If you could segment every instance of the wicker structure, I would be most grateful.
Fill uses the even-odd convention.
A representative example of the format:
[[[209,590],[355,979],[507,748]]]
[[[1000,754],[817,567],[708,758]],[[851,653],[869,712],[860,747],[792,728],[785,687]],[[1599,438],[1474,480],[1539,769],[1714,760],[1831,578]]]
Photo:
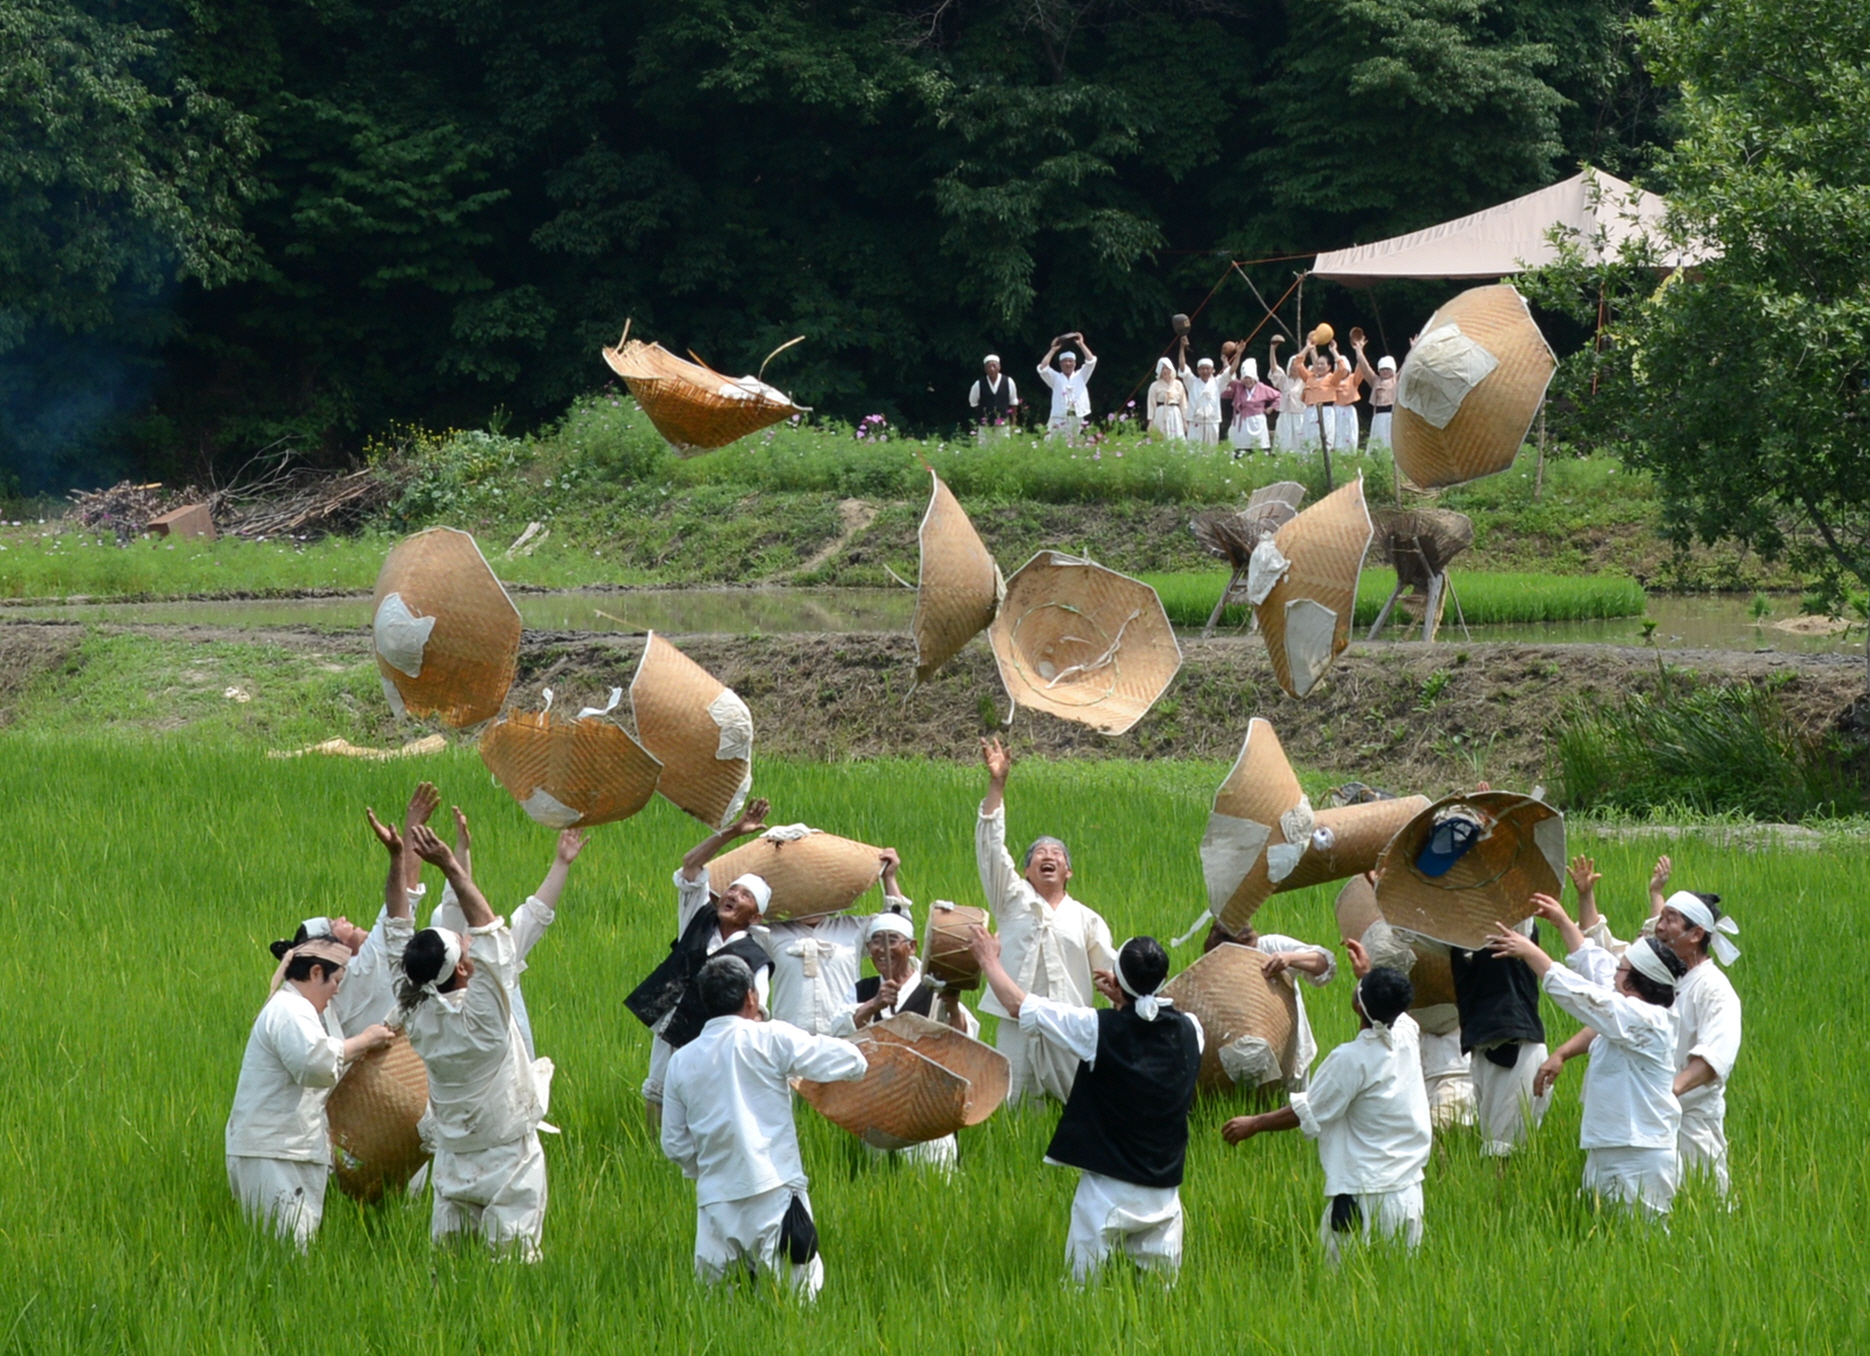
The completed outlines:
[[[1392,927],[1454,947],[1479,949],[1496,924],[1514,925],[1532,915],[1529,898],[1535,892],[1558,895],[1565,868],[1564,816],[1542,801],[1515,793],[1488,791],[1447,797],[1417,813],[1384,850],[1378,868],[1377,905]],[[1475,818],[1483,825],[1481,835],[1443,876],[1424,874],[1416,861],[1438,822],[1451,811]]]
[[[1263,973],[1264,955],[1257,950],[1227,942],[1202,956],[1165,985],[1162,991],[1177,1007],[1200,1020],[1205,1038],[1198,1084],[1204,1093],[1230,1092],[1236,1085],[1223,1062],[1223,1051],[1245,1038],[1263,1041],[1284,1076],[1292,1073],[1293,1040],[1297,1027],[1296,1000],[1291,986],[1281,979],[1268,980]]]
[[[603,715],[570,720],[555,719],[548,713],[515,712],[488,729],[479,742],[481,760],[527,813],[540,824],[559,829],[580,825],[589,826],[627,819],[642,810],[654,794],[663,765],[617,724]]]
[[[373,649],[385,692],[398,716],[432,714],[456,729],[478,724],[498,714],[515,677],[522,625],[519,613],[468,532],[433,527],[404,539],[391,549],[379,573],[373,595]]]
[[[1004,687],[1015,705],[1023,704],[1113,735],[1127,731],[1146,714],[1177,674],[1183,658],[1159,598],[1151,586],[1086,560],[1045,549],[1034,555],[1008,582],[1005,599],[988,633]]]
[[[1239,600],[1240,589],[1248,575],[1252,554],[1262,540],[1273,536],[1296,515],[1306,493],[1305,487],[1297,482],[1278,482],[1255,491],[1244,510],[1205,510],[1190,521],[1190,530],[1206,550],[1229,563],[1233,572],[1201,633],[1204,639],[1211,635],[1228,603]]]
[[[735,820],[751,787],[752,721],[744,701],[667,641],[651,632],[629,688],[638,736],[644,748],[663,765],[657,791],[711,828],[724,828]]]
[[[427,1069],[405,1035],[399,1033],[389,1046],[366,1054],[353,1063],[326,1100],[328,1128],[333,1150],[334,1173],[343,1192],[366,1203],[380,1200],[387,1191],[401,1190],[428,1160],[416,1128],[427,1107],[428,1091]]]
[[[1425,939],[1397,934],[1381,916],[1374,887],[1366,875],[1358,874],[1346,880],[1335,902],[1335,915],[1341,937],[1358,939],[1370,951],[1373,962],[1380,965],[1387,962],[1381,953],[1385,946],[1395,949],[1410,960],[1408,972],[1414,991],[1411,1010],[1455,1002],[1450,957],[1446,948]]]
[[[980,964],[969,947],[969,929],[974,926],[991,929],[991,917],[985,909],[967,906],[954,906],[946,909],[931,908],[926,926],[922,951],[924,972],[931,979],[953,988],[964,990],[978,988],[982,980]]]
[[[1295,516],[1274,537],[1272,546],[1285,563],[1278,579],[1255,608],[1277,681],[1291,697],[1305,697],[1349,642],[1359,576],[1373,532],[1360,477]]]
[[[802,1079],[795,1085],[800,1095],[830,1120],[879,1149],[899,1149],[945,1137],[965,1127],[982,1123],[1004,1100],[1010,1084],[1010,1066],[1002,1053],[949,1027],[915,1014],[901,1014],[860,1030],[853,1039],[870,1061],[864,1077],[856,1081],[823,1083]]]
[[[655,344],[628,339],[628,325],[618,345],[601,350],[608,366],[625,381],[637,403],[678,454],[689,455],[716,449],[778,422],[809,411],[758,378],[730,379],[699,362],[682,359]]]
[[[1374,512],[1375,534],[1372,551],[1377,562],[1391,564],[1397,573],[1397,582],[1368,633],[1368,640],[1378,637],[1392,610],[1405,591],[1413,591],[1424,603],[1423,641],[1433,641],[1452,586],[1447,577],[1448,563],[1471,546],[1474,536],[1473,522],[1465,515],[1449,510],[1430,509],[1414,510],[1381,509]]]
[[[917,648],[916,684],[925,682],[974,637],[990,625],[1007,587],[998,567],[962,507],[940,477],[931,471],[932,495],[919,529],[920,559],[916,607],[912,628]]]
[[[774,830],[715,857],[709,864],[710,881],[719,889],[747,872],[761,876],[773,888],[765,917],[769,921],[814,917],[845,911],[878,882],[881,871],[881,848],[815,830],[792,837],[796,830]]]

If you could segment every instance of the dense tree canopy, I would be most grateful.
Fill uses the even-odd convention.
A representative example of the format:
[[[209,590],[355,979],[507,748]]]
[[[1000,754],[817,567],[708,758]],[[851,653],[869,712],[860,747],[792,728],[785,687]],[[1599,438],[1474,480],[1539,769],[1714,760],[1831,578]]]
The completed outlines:
[[[1059,329],[1084,328],[1107,361],[1098,396],[1115,402],[1166,336],[1166,313],[1198,304],[1233,258],[1295,255],[1406,230],[1542,186],[1588,159],[1625,173],[1644,165],[1658,141],[1655,96],[1628,47],[1629,0],[1061,0],[316,0],[21,0],[0,19],[0,146],[0,382],[6,401],[0,444],[29,485],[99,479],[130,459],[157,474],[196,474],[283,438],[310,456],[340,456],[392,420],[481,422],[498,406],[532,421],[603,379],[594,351],[632,315],[639,330],[739,371],[794,334],[809,334],[771,373],[808,403],[845,418],[876,410],[928,427],[958,418],[956,394],[986,347],[1002,349],[1017,376]],[[1220,291],[1203,321],[1244,333],[1262,313],[1237,278]],[[52,375],[88,387],[87,417],[46,425]],[[1291,262],[1253,272],[1270,299],[1292,279]],[[113,354],[109,365],[74,364],[74,338]],[[1368,324],[1369,297],[1332,303]]]

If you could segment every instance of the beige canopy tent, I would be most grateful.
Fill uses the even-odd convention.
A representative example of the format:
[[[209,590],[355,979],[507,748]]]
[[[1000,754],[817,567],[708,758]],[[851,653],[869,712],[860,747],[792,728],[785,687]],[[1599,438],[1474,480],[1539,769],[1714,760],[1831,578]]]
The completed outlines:
[[[1660,240],[1665,201],[1601,171],[1588,169],[1555,185],[1471,215],[1378,242],[1319,254],[1309,276],[1363,287],[1391,279],[1496,279],[1553,262],[1557,253],[1547,236],[1555,225],[1578,233],[1579,243],[1595,262],[1600,230],[1606,250],[1614,259],[1626,243],[1652,233]],[[1664,253],[1661,262],[1667,269],[1700,262],[1708,253],[1691,249]]]

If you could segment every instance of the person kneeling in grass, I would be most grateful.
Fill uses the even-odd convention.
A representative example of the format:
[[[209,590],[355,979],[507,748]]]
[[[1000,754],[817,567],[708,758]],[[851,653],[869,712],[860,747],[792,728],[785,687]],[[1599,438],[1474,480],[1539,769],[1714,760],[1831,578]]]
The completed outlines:
[[[1157,992],[1168,977],[1168,956],[1154,937],[1134,937],[1117,950],[1113,971],[1097,970],[1093,982],[1113,1006],[1104,1011],[1026,993],[1002,965],[999,939],[977,926],[970,930],[970,945],[996,998],[1028,1038],[1038,1036],[1077,1056],[1079,1065],[1044,1162],[1081,1169],[1067,1240],[1067,1261],[1075,1280],[1083,1284],[1099,1266],[1120,1250],[1140,1267],[1172,1274],[1180,1268],[1184,1230],[1179,1188],[1183,1178],[1190,1111],[1205,1037],[1195,1017],[1178,1012]]]
[[[433,1145],[431,1236],[437,1243],[456,1233],[479,1232],[496,1251],[514,1251],[525,1261],[537,1260],[547,1198],[547,1174],[537,1130],[545,1114],[551,1062],[529,1060],[509,995],[518,963],[515,939],[449,848],[424,824],[410,829],[410,844],[424,861],[439,867],[453,890],[469,929],[466,934],[431,928],[418,933],[405,948],[397,1020],[427,1068],[430,1106],[423,1122],[424,1139]]]
[[[1328,1262],[1338,1264],[1344,1235],[1400,1237],[1410,1249],[1420,1245],[1424,1218],[1422,1183],[1432,1143],[1430,1113],[1420,1060],[1419,1029],[1408,1013],[1414,989],[1406,974],[1389,967],[1372,967],[1360,942],[1344,941],[1358,980],[1351,1004],[1360,1021],[1359,1035],[1328,1054],[1307,1089],[1293,1093],[1286,1109],[1232,1118],[1221,1129],[1226,1142],[1237,1145],[1261,1133],[1298,1129],[1317,1141],[1328,1201],[1319,1229]]]
[[[1680,1174],[1676,1140],[1682,1111],[1674,1090],[1678,1019],[1672,1008],[1684,966],[1668,946],[1650,937],[1633,942],[1621,960],[1585,936],[1552,896],[1534,894],[1531,903],[1557,929],[1567,949],[1567,964],[1561,968],[1533,941],[1499,924],[1487,943],[1497,955],[1518,957],[1540,975],[1542,987],[1559,1007],[1598,1033],[1590,1045],[1590,1062],[1584,1080],[1580,1146],[1587,1152],[1582,1185],[1597,1196],[1660,1216],[1668,1214]]]

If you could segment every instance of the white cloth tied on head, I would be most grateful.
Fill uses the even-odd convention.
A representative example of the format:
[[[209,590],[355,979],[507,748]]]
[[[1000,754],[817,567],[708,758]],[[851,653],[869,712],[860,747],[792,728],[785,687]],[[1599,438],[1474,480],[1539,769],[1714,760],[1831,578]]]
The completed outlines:
[[[1634,969],[1653,981],[1669,989],[1675,989],[1677,980],[1656,950],[1650,943],[1653,939],[1640,937],[1625,953],[1625,957]]]
[[[997,354],[988,354],[983,360],[983,366],[990,364],[999,364],[1001,360]]]
[[[304,920],[300,926],[308,940],[323,937],[331,937],[335,935],[331,919],[325,915]]]
[[[1701,928],[1708,933],[1713,953],[1723,965],[1730,965],[1741,956],[1740,948],[1728,938],[1738,934],[1738,925],[1732,918],[1723,915],[1717,919],[1705,901],[1695,894],[1686,890],[1674,892],[1664,903],[1664,908],[1671,909],[1681,915],[1688,923]]]
[[[323,961],[340,969],[348,965],[352,957],[348,947],[327,935],[311,937],[286,951],[279,961],[271,981],[269,993],[275,993],[286,981],[287,970],[296,958],[307,957]]]
[[[1390,1023],[1379,1021],[1371,1016],[1363,1005],[1361,996],[1364,979],[1359,979],[1353,994],[1354,1001],[1358,1009],[1370,1024],[1370,1029],[1388,1049],[1394,1049],[1394,1034]]]
[[[1396,363],[1394,358],[1390,356],[1384,356],[1378,360],[1377,369],[1380,371],[1393,371],[1396,367]]]
[[[1135,938],[1130,938],[1117,949],[1115,976],[1120,987],[1131,999],[1138,1016],[1148,1022],[1156,1021],[1162,1008],[1173,1006],[1173,999],[1157,994],[1160,985],[1146,993],[1140,993],[1124,973],[1123,958],[1125,949]]]
[[[1158,359],[1156,369],[1159,375],[1165,378],[1173,375],[1174,369],[1173,365],[1168,358],[1164,357]]]
[[[441,990],[439,986],[450,981],[458,968],[462,954],[460,935],[448,929],[433,929],[442,940],[444,949],[442,963],[433,979],[423,987],[431,992],[439,994]]]
[[[764,917],[770,902],[772,891],[770,884],[762,877],[753,873],[747,873],[738,877],[728,884],[730,889],[737,885],[744,888],[754,897],[759,914]]]

